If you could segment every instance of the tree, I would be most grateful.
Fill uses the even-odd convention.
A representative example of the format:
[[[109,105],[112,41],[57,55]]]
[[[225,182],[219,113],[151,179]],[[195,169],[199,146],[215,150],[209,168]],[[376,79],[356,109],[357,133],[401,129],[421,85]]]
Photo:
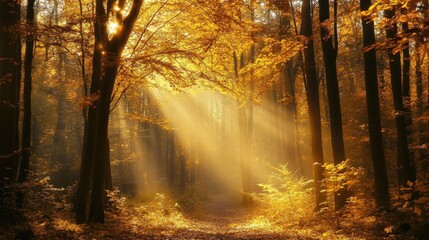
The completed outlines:
[[[19,31],[15,30],[19,28],[21,9],[19,1],[11,0],[1,0],[0,3],[0,117],[0,177],[2,182],[12,182],[16,181],[16,177],[18,164],[19,148],[19,134],[18,130],[19,114],[19,103],[21,72],[21,44]]]
[[[410,47],[409,40],[406,40],[402,50],[402,78],[403,76],[402,92],[404,104],[404,117],[407,139],[407,146],[413,142],[413,123],[411,105],[410,82]],[[407,173],[409,179],[407,180],[415,181],[416,177],[415,168],[415,155],[413,150],[408,149],[408,160],[409,158],[408,169],[409,173]],[[409,26],[408,22],[404,22],[401,24],[403,33],[409,33]],[[408,11],[406,8],[401,8],[401,13],[406,15]]]
[[[34,21],[35,17],[34,6],[35,0],[29,0],[27,4],[27,14],[26,18],[27,24],[27,33],[25,41],[26,43],[24,63],[24,94],[23,98],[24,102],[24,106],[22,132],[22,149],[23,149],[21,162],[20,163],[20,171],[18,179],[18,182],[22,182],[26,180],[28,176],[28,172],[30,163],[31,145],[31,99],[32,77],[32,73],[35,37],[34,31],[35,31]]]
[[[108,141],[108,125],[110,110],[110,103],[122,53],[137,19],[143,2],[142,0],[134,0],[128,15],[124,18],[122,11],[125,7],[127,1],[123,0],[108,0],[106,6],[102,0],[97,0],[95,5],[96,11],[94,31],[95,39],[94,47],[92,80],[90,94],[97,96],[88,112],[88,124],[85,128],[85,132],[84,147],[82,159],[81,172],[75,209],[76,213],[76,221],[80,223],[88,221],[95,222],[104,222],[104,203],[106,182],[109,183],[109,176],[104,175],[110,171],[110,162],[109,155],[110,151]],[[109,35],[108,26],[109,20],[114,21],[118,27],[109,39]],[[90,202],[90,208],[88,214],[87,207],[88,202]]]
[[[377,206],[385,206],[390,204],[390,200],[388,188],[388,182],[381,130],[380,115],[380,110],[377,75],[377,70],[376,51],[374,47],[375,41],[374,26],[374,22],[362,15],[363,50],[364,54],[365,83],[368,118],[369,137],[370,139],[371,157],[374,173],[375,197]],[[371,0],[360,0],[360,8],[361,12],[368,10],[371,4]]]
[[[394,39],[397,37],[397,30],[396,21],[393,19],[395,14],[395,6],[390,6],[390,8],[384,10],[384,16],[387,20],[386,31],[386,40],[388,45],[387,47],[389,59],[390,75],[395,114],[394,114],[396,129],[397,157],[398,182],[403,186],[407,186],[407,181],[415,181],[415,170],[414,172],[410,162],[405,117],[405,110],[403,102],[402,82],[401,73],[401,56],[399,51],[395,51]],[[409,84],[409,68],[405,73],[408,80],[408,86]]]
[[[306,82],[306,90],[311,132],[311,141],[313,165],[313,177],[315,186],[316,204],[316,210],[319,210],[326,199],[326,194],[322,190],[323,171],[322,166],[324,162],[323,157],[322,139],[321,130],[321,122],[319,98],[319,82],[317,77],[313,41],[311,14],[311,4],[310,0],[304,0],[302,6],[301,18],[302,22],[301,29],[301,33],[305,39],[304,58]]]
[[[19,183],[22,183],[28,179],[28,173],[30,164],[31,146],[31,97],[33,57],[34,53],[34,43],[35,39],[34,34],[35,29],[34,22],[34,4],[35,0],[29,0],[27,4],[27,14],[26,19],[27,29],[27,33],[25,41],[26,44],[24,62],[24,88],[23,90],[24,94],[23,98],[24,104],[22,126],[22,153],[19,165],[18,180]],[[17,195],[17,207],[23,207],[24,194],[22,191],[19,191]]]
[[[345,160],[345,154],[343,136],[342,121],[340,99],[337,75],[337,69],[336,65],[338,46],[338,41],[336,20],[337,2],[338,1],[334,0],[334,38],[334,44],[329,28],[330,20],[329,13],[329,0],[319,0],[319,15],[322,46],[326,81],[328,95],[331,141],[334,164],[339,164]],[[342,208],[346,202],[346,192],[342,190],[334,193],[335,195],[335,205],[336,209]]]

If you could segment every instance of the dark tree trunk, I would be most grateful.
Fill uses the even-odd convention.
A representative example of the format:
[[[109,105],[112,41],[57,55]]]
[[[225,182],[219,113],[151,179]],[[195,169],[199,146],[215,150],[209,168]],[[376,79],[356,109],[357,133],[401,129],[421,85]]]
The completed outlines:
[[[403,79],[403,87],[402,92],[404,104],[404,112],[405,124],[407,139],[407,146],[413,144],[413,125],[411,105],[410,86],[410,58],[409,41],[407,41],[404,47],[406,47],[402,51],[403,55],[402,56],[403,69],[402,73]],[[408,176],[408,180],[415,181],[416,177],[415,160],[415,156],[414,151],[408,148],[409,169],[409,173],[405,174]],[[408,32],[409,30],[408,22],[402,23],[402,28],[403,32]],[[407,14],[407,10],[404,8],[401,9],[402,14]]]
[[[34,49],[34,0],[29,0],[27,4],[27,14],[26,19],[27,27],[26,31],[27,35],[25,40],[26,44],[24,66],[24,94],[23,98],[24,104],[23,114],[22,131],[22,153],[19,165],[18,179],[18,183],[22,183],[28,179],[28,173],[30,165],[31,143],[31,96],[32,74],[33,53]],[[19,208],[23,208],[24,196],[24,192],[20,190],[17,194],[16,204]]]
[[[371,151],[371,155],[374,171],[375,194],[375,198],[377,206],[387,206],[390,204],[390,200],[388,188],[388,182],[381,131],[379,98],[377,76],[377,69],[376,52],[374,46],[375,42],[374,27],[374,22],[362,17],[363,44],[364,56],[365,78],[366,95],[368,116],[368,122]],[[360,11],[367,11],[371,4],[371,0],[360,0]]]
[[[319,98],[319,85],[317,77],[314,50],[311,15],[311,0],[304,0],[302,4],[302,20],[301,33],[305,38],[304,58],[306,82],[306,90],[311,132],[312,160],[313,158],[313,177],[315,186],[316,204],[316,211],[318,211],[326,201],[326,194],[323,190],[322,185],[322,180],[324,179],[322,166],[324,162],[323,157],[321,126],[321,120]]]
[[[98,110],[96,100],[88,107],[87,120],[84,130],[84,141],[82,153],[82,159],[78,189],[75,206],[76,218],[76,223],[83,223],[88,221],[88,210],[90,199],[90,190],[93,176],[92,176],[95,147],[97,123],[96,119]],[[96,20],[94,26],[95,39],[92,69],[92,78],[90,90],[90,94],[94,96],[99,94],[101,82],[101,71],[102,53],[99,46],[102,44],[102,37],[100,33],[103,27],[103,23],[99,20]]]
[[[397,151],[397,159],[398,181],[400,185],[407,186],[407,180],[415,182],[415,172],[414,174],[410,163],[408,145],[403,102],[402,94],[401,71],[401,59],[400,52],[394,53],[392,52],[394,47],[390,41],[396,37],[397,31],[396,23],[393,19],[395,13],[393,9],[391,10],[384,10],[384,16],[390,21],[386,27],[386,39],[389,45],[388,50],[391,82],[393,99],[394,103],[396,129]]]
[[[337,46],[333,47],[333,40],[330,34],[329,25],[329,0],[319,0],[319,14],[321,37],[326,81],[327,85],[329,108],[331,142],[333,154],[333,161],[335,165],[339,164],[345,160],[345,154],[343,136],[342,121],[340,99],[337,75],[336,58],[337,60]],[[337,210],[343,208],[346,202],[346,191],[335,191],[335,206]],[[334,36],[335,40],[338,36]]]
[[[134,1],[127,17],[123,19],[120,17],[116,20],[121,21],[122,25],[121,29],[108,40],[107,28],[107,24],[111,9],[110,5],[116,1],[108,1],[107,12],[102,0],[96,0],[96,18],[94,31],[95,37],[93,64],[93,73],[91,87],[91,94],[98,95],[98,100],[93,103],[89,110],[88,117],[88,124],[85,129],[83,157],[82,160],[80,181],[78,187],[78,194],[76,204],[76,219],[78,223],[89,221],[103,223],[104,221],[104,213],[105,189],[111,185],[109,148],[108,133],[108,126],[110,111],[110,103],[115,82],[118,71],[119,63],[122,52],[127,42],[138,16],[143,0],[137,0]],[[126,1],[120,1],[118,6],[122,6]],[[88,202],[90,207],[89,212],[89,217],[87,212]],[[103,55],[102,50],[106,52]]]
[[[24,71],[24,94],[23,98],[24,102],[23,121],[22,134],[22,149],[23,149],[21,162],[20,165],[20,171],[18,179],[18,182],[23,182],[27,180],[30,163],[31,145],[31,101],[32,79],[32,69],[34,46],[34,17],[35,19],[34,6],[35,0],[28,0],[27,7],[27,14],[26,18],[27,24],[26,49],[25,48]]]
[[[19,1],[11,0],[0,0],[0,117],[0,182],[16,182],[19,151],[19,134],[18,130],[19,116],[19,101],[21,74],[21,45],[19,29],[20,17],[21,10]]]
[[[95,148],[92,188],[91,191],[91,202],[89,216],[89,222],[104,222],[104,208],[105,192],[106,186],[111,188],[111,182],[110,177],[105,174],[110,172],[110,162],[109,153],[110,151],[108,137],[108,126],[110,110],[110,102],[119,65],[119,55],[117,47],[113,45],[112,48],[108,48],[107,56],[104,60],[104,63],[102,83],[100,98],[97,106],[98,110],[97,118],[96,140],[94,144]]]

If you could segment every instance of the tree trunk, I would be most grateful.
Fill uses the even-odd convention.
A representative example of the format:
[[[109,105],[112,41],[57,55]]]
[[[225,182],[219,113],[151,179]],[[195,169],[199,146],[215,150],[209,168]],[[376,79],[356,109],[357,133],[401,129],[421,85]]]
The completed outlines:
[[[410,58],[409,41],[407,41],[404,47],[406,47],[402,50],[403,56],[402,54],[403,69],[402,73],[403,79],[403,87],[402,92],[404,104],[404,112],[405,124],[407,139],[407,146],[413,144],[413,125],[411,105],[410,86]],[[415,161],[415,157],[414,150],[412,150],[408,148],[409,169],[409,173],[407,173],[408,179],[407,180],[415,181],[416,177]],[[403,32],[409,32],[408,22],[402,22],[402,28]],[[402,14],[407,14],[407,10],[404,8],[401,9]]]
[[[322,139],[321,130],[321,122],[319,98],[319,85],[317,77],[313,41],[311,14],[311,4],[310,0],[304,0],[302,4],[302,20],[301,33],[305,38],[304,59],[306,80],[307,80],[306,84],[307,88],[306,90],[311,132],[312,160],[313,158],[313,177],[315,186],[316,206],[316,211],[320,210],[326,199],[326,194],[323,190],[322,185],[322,180],[324,179],[322,166],[324,162],[323,157]]]
[[[97,123],[96,119],[98,110],[97,105],[97,99],[88,107],[87,119],[87,123],[84,127],[84,141],[82,153],[82,158],[79,182],[75,206],[76,218],[76,223],[85,223],[88,219],[88,210],[90,199],[90,190],[92,182],[93,163],[95,151],[95,147]],[[99,46],[102,43],[101,28],[103,28],[102,22],[96,19],[94,26],[95,37],[92,71],[92,79],[90,89],[90,94],[95,97],[99,94],[101,82],[101,75],[102,69],[101,65],[102,59],[102,52]]]
[[[396,129],[397,147],[397,159],[398,181],[400,185],[407,186],[407,181],[415,181],[415,172],[414,174],[410,163],[406,128],[402,95],[401,72],[401,59],[400,52],[393,53],[394,46],[389,42],[397,36],[397,30],[396,23],[393,19],[395,13],[393,9],[391,10],[388,9],[384,11],[384,16],[390,21],[386,27],[386,39],[389,45],[388,50],[391,82],[394,105]]]
[[[0,3],[0,117],[0,182],[6,182],[8,183],[16,181],[17,173],[19,150],[19,134],[18,130],[19,116],[19,101],[21,74],[21,43],[19,30],[20,16],[21,10],[19,1],[11,0],[1,0]]]
[[[88,206],[90,193],[90,189],[92,182],[92,171],[94,163],[93,162],[95,150],[95,142],[97,125],[96,118],[98,109],[95,105],[95,101],[88,109],[87,117],[88,121],[84,128],[84,141],[82,153],[82,158],[79,182],[78,185],[78,189],[75,206],[76,218],[76,223],[85,223],[88,219]],[[95,49],[93,59],[93,74],[91,86],[91,93],[96,93],[97,91],[95,85],[96,82],[99,82],[96,77],[95,77],[100,70],[101,64],[99,66],[96,62],[101,61],[101,52],[99,55]]]
[[[34,0],[29,0],[27,4],[27,14],[26,18],[27,28],[25,55],[24,66],[24,94],[23,98],[24,102],[23,116],[22,129],[22,153],[19,165],[18,179],[18,183],[22,183],[28,179],[28,173],[30,164],[31,144],[31,96],[32,74],[32,68],[34,45]],[[24,196],[24,191],[18,191],[17,195],[16,204],[19,208],[23,208]]]
[[[339,164],[345,160],[345,154],[343,136],[342,121],[340,99],[338,83],[336,62],[337,58],[337,48],[336,43],[334,48],[329,28],[329,0],[319,0],[319,14],[321,37],[326,81],[327,85],[329,108],[331,142],[333,154],[333,161],[335,165]],[[335,206],[337,210],[343,208],[346,202],[346,191],[342,190],[334,193],[335,195]],[[335,40],[338,36],[334,36]]]
[[[107,6],[107,12],[104,6],[102,0],[96,0],[96,18],[94,31],[95,37],[93,64],[93,73],[91,87],[91,94],[96,94],[100,97],[93,104],[88,113],[88,125],[85,129],[85,141],[82,160],[80,181],[78,187],[78,195],[76,205],[76,219],[78,223],[89,221],[103,223],[104,221],[104,211],[105,189],[111,184],[110,177],[110,165],[108,133],[108,126],[110,111],[110,103],[122,52],[127,42],[140,11],[143,1],[141,0],[134,0],[128,16],[123,19],[120,17],[116,20],[121,22],[121,30],[108,39],[107,23],[110,16],[111,7]],[[88,201],[90,208],[88,217],[87,211]],[[118,6],[126,3],[122,0]],[[90,188],[91,190],[91,196],[89,200]]]
[[[371,151],[371,155],[374,171],[375,194],[375,198],[377,206],[387,206],[390,204],[390,200],[388,188],[388,181],[382,139],[380,117],[380,111],[378,87],[377,76],[377,69],[376,52],[374,46],[375,42],[374,27],[374,22],[362,17],[363,46],[364,54],[365,78],[366,95],[368,116],[368,122]],[[367,11],[371,4],[371,0],[360,0],[360,11]]]
[[[35,28],[34,21],[35,15],[34,10],[34,6],[35,0],[28,0],[27,7],[27,14],[26,18],[28,30],[26,38],[26,44],[24,66],[24,94],[23,98],[24,102],[23,123],[22,130],[22,147],[23,151],[20,166],[20,171],[18,179],[18,182],[23,182],[27,180],[29,167],[30,163],[31,145],[31,101],[32,79],[32,69],[34,46],[34,34]]]

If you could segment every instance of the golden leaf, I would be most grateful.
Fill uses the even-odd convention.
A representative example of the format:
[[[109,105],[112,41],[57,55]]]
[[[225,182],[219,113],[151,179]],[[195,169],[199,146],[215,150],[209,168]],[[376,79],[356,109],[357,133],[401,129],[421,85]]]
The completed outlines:
[[[393,226],[389,226],[385,228],[384,227],[384,231],[387,233],[392,233],[393,229]]]

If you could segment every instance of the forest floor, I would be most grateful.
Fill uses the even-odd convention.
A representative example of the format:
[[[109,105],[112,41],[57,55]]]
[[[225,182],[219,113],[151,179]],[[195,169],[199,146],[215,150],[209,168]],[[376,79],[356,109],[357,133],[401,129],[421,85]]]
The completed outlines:
[[[424,238],[416,238],[411,231],[405,231],[398,234],[390,234],[385,231],[385,223],[376,220],[369,228],[362,225],[358,226],[349,225],[340,229],[336,227],[335,219],[317,219],[294,222],[282,226],[277,224],[260,214],[261,206],[255,205],[244,208],[239,202],[220,197],[212,197],[207,200],[194,202],[184,201],[180,204],[163,195],[159,195],[154,200],[145,202],[127,199],[122,197],[116,197],[114,202],[108,208],[105,224],[88,224],[78,225],[74,223],[70,205],[64,207],[60,205],[52,210],[48,211],[40,206],[34,210],[21,210],[22,215],[14,219],[4,216],[0,216],[0,239],[88,239],[92,240],[103,239],[252,239],[403,239],[426,239]]]

